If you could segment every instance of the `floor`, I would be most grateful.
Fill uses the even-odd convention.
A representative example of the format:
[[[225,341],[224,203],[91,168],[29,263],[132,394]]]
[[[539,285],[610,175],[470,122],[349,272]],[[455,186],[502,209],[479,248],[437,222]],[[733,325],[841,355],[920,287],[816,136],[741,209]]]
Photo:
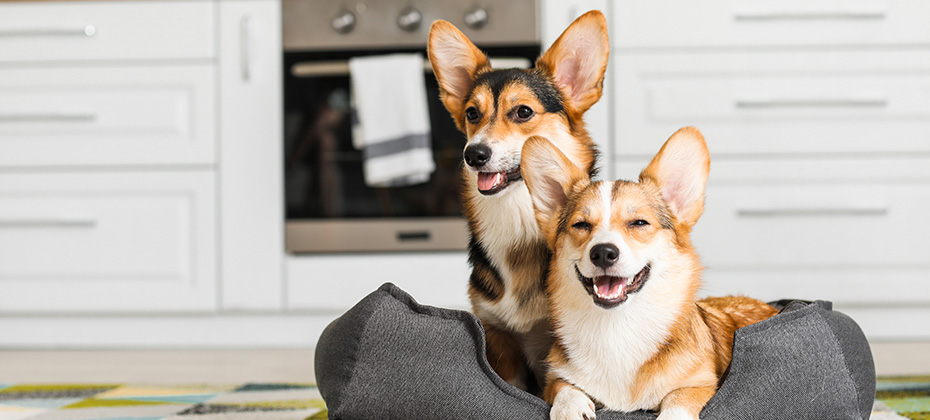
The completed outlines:
[[[101,351],[0,350],[0,382],[21,383],[81,382],[86,383],[228,383],[263,382],[304,383],[315,382],[312,349],[297,350],[232,350],[122,351],[115,350]],[[914,343],[873,343],[872,348],[878,376],[909,375],[930,375],[930,342]]]
[[[168,351],[112,350],[102,351],[0,350],[0,383],[147,383],[151,384],[276,382],[285,383],[314,383],[313,350],[301,350],[182,350]]]

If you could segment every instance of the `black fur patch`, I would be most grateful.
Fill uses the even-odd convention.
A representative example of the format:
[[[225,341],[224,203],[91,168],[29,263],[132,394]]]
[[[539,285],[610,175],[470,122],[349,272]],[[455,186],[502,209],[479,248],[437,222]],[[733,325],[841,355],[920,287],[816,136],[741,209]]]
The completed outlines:
[[[470,286],[477,292],[489,301],[495,301],[501,298],[504,292],[504,284],[499,273],[492,265],[485,251],[480,243],[472,235],[468,247],[469,251],[468,260],[472,268],[472,272],[470,276]]]
[[[485,85],[490,88],[495,100],[494,109],[498,109],[498,97],[505,87],[514,83],[520,83],[530,88],[548,113],[555,113],[562,112],[564,108],[562,95],[549,79],[536,71],[520,69],[503,69],[480,74],[475,81],[475,86]]]

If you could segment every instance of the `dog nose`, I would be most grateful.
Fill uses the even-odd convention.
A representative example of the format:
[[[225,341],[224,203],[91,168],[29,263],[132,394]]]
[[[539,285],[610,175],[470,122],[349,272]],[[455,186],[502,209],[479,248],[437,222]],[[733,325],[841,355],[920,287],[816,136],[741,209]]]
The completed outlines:
[[[616,263],[619,257],[619,249],[612,244],[607,243],[603,243],[593,246],[590,252],[590,259],[594,265],[605,269],[610,266]]]
[[[481,167],[490,160],[491,154],[491,149],[485,144],[479,143],[467,147],[464,152],[464,157],[466,164],[475,168]]]

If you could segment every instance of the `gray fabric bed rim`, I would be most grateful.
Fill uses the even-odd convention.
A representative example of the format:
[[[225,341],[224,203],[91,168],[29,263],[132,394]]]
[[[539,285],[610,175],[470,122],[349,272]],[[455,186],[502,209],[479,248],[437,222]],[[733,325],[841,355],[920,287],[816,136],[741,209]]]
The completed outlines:
[[[511,386],[494,373],[486,360],[484,331],[478,319],[468,312],[421,305],[395,285],[387,283],[366,297],[327,327],[319,339],[315,356],[315,368],[318,387],[327,405],[329,418],[334,420],[379,419],[547,419],[550,406],[537,397]],[[701,414],[701,419],[711,420],[752,419],[869,419],[875,393],[875,370],[871,352],[862,331],[851,318],[832,309],[830,302],[791,301],[772,319],[737,330],[733,347],[734,354],[729,375]],[[598,420],[623,420],[656,419],[653,412],[626,413],[598,410]]]

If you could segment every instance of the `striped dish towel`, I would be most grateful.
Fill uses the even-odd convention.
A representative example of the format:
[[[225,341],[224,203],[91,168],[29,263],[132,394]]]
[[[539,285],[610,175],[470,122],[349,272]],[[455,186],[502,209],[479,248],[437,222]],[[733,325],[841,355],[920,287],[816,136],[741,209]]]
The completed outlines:
[[[365,183],[372,187],[391,187],[411,185],[427,182],[435,168],[431,147],[429,118],[423,66],[424,59],[418,54],[394,54],[379,56],[357,57],[349,60],[353,104],[356,111],[353,123],[353,145],[363,152]]]

